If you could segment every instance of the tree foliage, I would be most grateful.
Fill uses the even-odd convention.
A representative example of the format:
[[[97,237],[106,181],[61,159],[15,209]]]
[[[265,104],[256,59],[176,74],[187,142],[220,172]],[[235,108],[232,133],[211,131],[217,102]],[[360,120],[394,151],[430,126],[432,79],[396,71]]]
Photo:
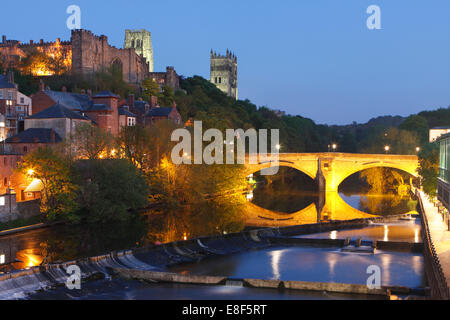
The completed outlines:
[[[437,184],[437,180],[439,173],[439,146],[435,143],[431,144],[429,143],[424,146],[419,154],[419,165],[418,172],[422,179],[421,184],[423,189],[425,193],[432,197],[436,197]]]
[[[29,176],[30,178],[39,180],[43,184],[43,189],[41,193],[41,211],[49,220],[62,219],[77,220],[75,213],[79,208],[76,198],[76,192],[78,188],[74,181],[74,174],[71,161],[58,151],[50,147],[43,147],[24,156],[21,162],[16,169],[23,174]]]
[[[82,217],[89,223],[102,223],[110,221],[123,221],[128,220],[133,211],[141,208],[145,208],[148,204],[148,186],[144,177],[139,173],[135,167],[125,160],[115,159],[105,160],[79,161],[77,164],[77,184],[79,185],[78,198],[79,204],[82,208],[81,213]]]

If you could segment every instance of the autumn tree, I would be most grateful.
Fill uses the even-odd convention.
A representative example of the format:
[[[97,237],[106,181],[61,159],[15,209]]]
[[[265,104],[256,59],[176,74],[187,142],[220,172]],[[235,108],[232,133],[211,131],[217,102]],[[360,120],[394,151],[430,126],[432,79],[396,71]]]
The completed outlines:
[[[39,180],[43,186],[41,193],[41,212],[50,220],[60,219],[77,220],[75,213],[78,209],[78,205],[76,199],[76,195],[77,187],[73,180],[74,173],[71,161],[63,154],[50,147],[42,147],[24,156],[22,160],[18,165],[17,170],[21,173],[30,177],[30,178]]]
[[[82,123],[77,126],[74,133],[66,143],[68,147],[77,158],[82,159],[88,159],[92,160],[95,159],[108,158],[114,155],[113,149],[115,149],[114,140],[112,134],[99,127],[86,123]]]

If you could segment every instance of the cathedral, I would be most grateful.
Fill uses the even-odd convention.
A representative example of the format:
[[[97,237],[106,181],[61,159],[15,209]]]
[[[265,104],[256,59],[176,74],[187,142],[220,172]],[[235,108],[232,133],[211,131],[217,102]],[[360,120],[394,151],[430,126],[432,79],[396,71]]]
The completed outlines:
[[[237,100],[238,99],[237,76],[237,57],[227,49],[226,55],[217,54],[211,50],[210,57],[210,82],[216,85],[216,87],[229,96]]]

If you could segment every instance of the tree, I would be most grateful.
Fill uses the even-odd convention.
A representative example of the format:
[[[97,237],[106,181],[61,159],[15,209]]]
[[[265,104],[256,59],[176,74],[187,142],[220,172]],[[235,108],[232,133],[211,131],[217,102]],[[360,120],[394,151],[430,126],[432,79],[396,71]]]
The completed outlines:
[[[144,172],[147,172],[150,168],[150,162],[152,138],[149,131],[148,127],[144,127],[139,124],[135,126],[126,126],[122,127],[118,138],[119,154],[120,154],[131,163]]]
[[[161,95],[160,93],[159,96],[159,104],[163,106],[171,106],[175,100],[175,96],[172,87],[168,86],[169,85],[164,85],[162,89]]]
[[[380,154],[385,152],[385,146],[389,146],[389,154],[416,154],[416,149],[421,143],[419,138],[415,132],[408,131],[395,128],[390,128],[386,130],[379,131],[374,134],[370,135],[366,141],[366,146],[361,149],[360,152],[367,153]]]
[[[150,97],[153,96],[158,96],[159,94],[160,89],[158,84],[151,78],[146,78],[148,79],[143,80],[141,86],[142,84],[143,94],[143,98],[146,100],[150,100]]]
[[[81,123],[76,127],[74,135],[70,137],[68,144],[69,150],[73,151],[77,158],[82,159],[89,159],[91,160],[111,157],[114,146],[114,139],[111,134],[103,129],[88,123]]]
[[[437,180],[439,173],[439,149],[438,144],[434,143],[433,144],[429,143],[424,146],[423,147],[419,154],[419,165],[418,172],[421,177],[421,184],[423,189],[425,193],[432,197],[436,197],[437,184]]]
[[[400,129],[405,130],[416,133],[420,139],[421,144],[425,144],[427,142],[428,138],[428,131],[429,129],[427,120],[423,117],[418,115],[412,115],[408,117],[407,117],[403,123],[399,126]]]
[[[408,180],[409,174],[400,171],[395,169],[378,167],[365,170],[360,173],[361,178],[365,180],[369,186],[369,193],[374,194],[398,194],[406,197],[409,189],[408,183],[404,182]]]
[[[50,147],[43,147],[26,155],[18,165],[17,170],[21,173],[28,176],[32,179],[37,179],[42,183],[43,187],[41,194],[41,211],[49,220],[62,219],[60,218],[76,221],[78,217],[74,214],[78,209],[78,205],[76,201],[76,195],[77,187],[73,180],[73,172],[70,160],[61,153]]]
[[[82,209],[81,215],[89,223],[101,223],[109,221],[124,221],[128,219],[132,216],[132,212],[141,208],[145,208],[148,204],[148,186],[144,177],[138,172],[136,168],[127,161],[122,159],[109,159],[107,160],[82,160],[77,163],[77,183],[79,184],[78,195],[78,200]]]

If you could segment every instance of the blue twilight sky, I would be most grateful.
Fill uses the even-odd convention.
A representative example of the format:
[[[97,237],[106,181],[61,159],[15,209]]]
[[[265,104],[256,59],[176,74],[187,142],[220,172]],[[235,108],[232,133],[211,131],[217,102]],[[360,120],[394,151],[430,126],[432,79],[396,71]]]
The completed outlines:
[[[228,47],[238,56],[239,98],[248,98],[259,106],[264,105],[308,117],[319,123],[344,124],[354,121],[363,122],[380,115],[407,115],[421,110],[450,106],[450,1],[446,0],[260,0],[163,0],[112,0],[106,1],[62,0],[2,1],[2,17],[0,21],[0,33],[24,42],[42,39],[52,41],[58,37],[68,41],[70,33],[66,26],[66,8],[72,4],[80,5],[82,14],[81,26],[98,34],[106,34],[111,44],[122,48],[125,28],[144,28],[151,31],[156,71],[163,71],[167,65],[173,65],[179,74],[190,76],[196,74],[209,79],[209,53],[211,48],[224,53]],[[367,7],[373,4],[380,6],[382,30],[370,30],[366,27]]]

